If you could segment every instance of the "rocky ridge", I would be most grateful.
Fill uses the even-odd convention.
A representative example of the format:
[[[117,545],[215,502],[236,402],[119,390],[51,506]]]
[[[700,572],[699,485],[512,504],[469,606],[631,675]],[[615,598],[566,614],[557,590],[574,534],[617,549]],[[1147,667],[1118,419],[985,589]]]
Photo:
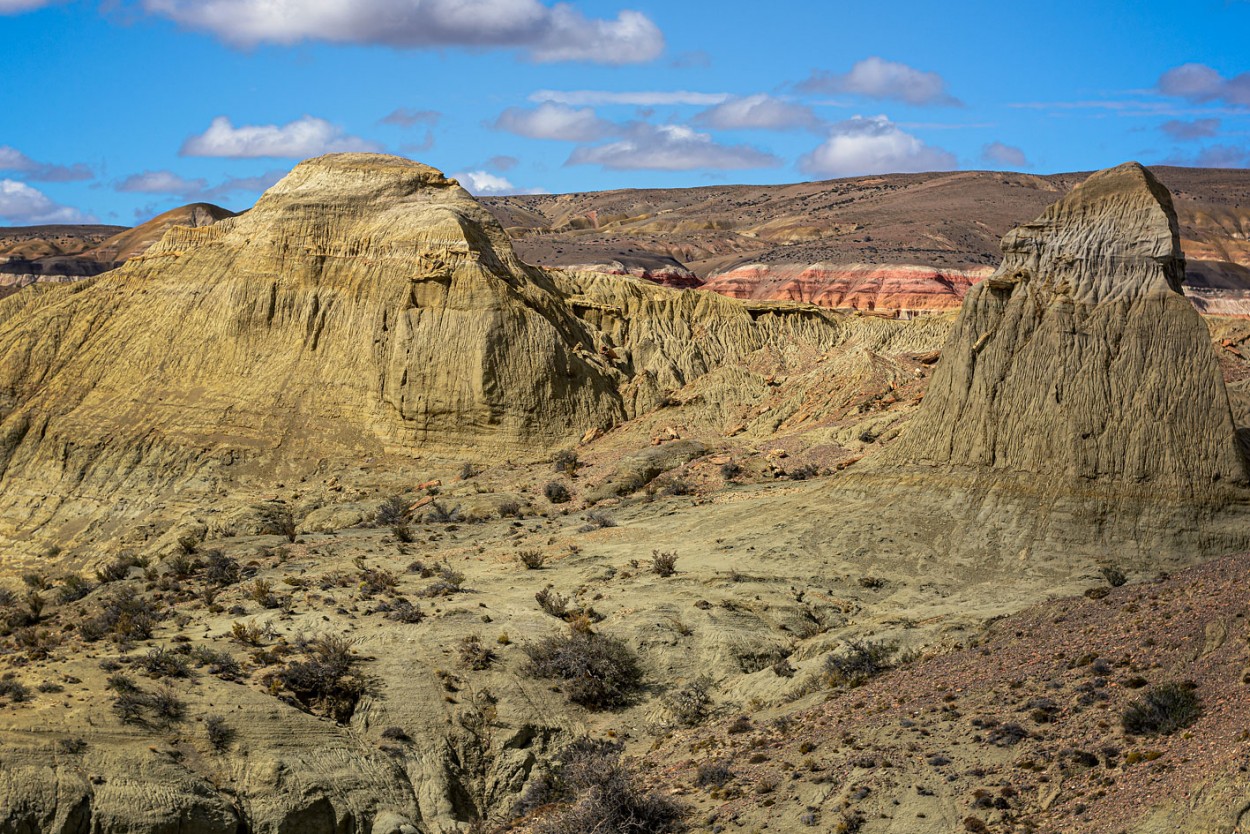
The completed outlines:
[[[818,263],[832,270],[830,291],[825,293],[817,281],[804,291],[806,297],[841,301],[842,270],[861,264],[892,268],[924,267],[937,275],[968,271],[972,277],[998,262],[998,239],[1016,225],[1027,221],[1083,180],[1088,173],[1037,175],[969,170],[965,172],[889,175],[777,186],[714,186],[690,189],[612,191],[580,194],[495,197],[484,200],[513,236],[521,256],[529,262],[552,266],[604,264],[623,258],[673,258],[709,284],[727,289],[736,297],[768,298],[791,297],[790,277]],[[1245,171],[1154,167],[1154,174],[1174,192],[1182,245],[1188,259],[1185,287],[1201,311],[1219,315],[1246,315],[1249,310],[1250,255],[1245,248],[1250,221],[1250,179]],[[898,299],[888,291],[857,299],[860,310],[871,300],[877,311],[909,310],[915,296],[909,282]],[[939,285],[921,295],[928,308],[957,309],[963,296]]]

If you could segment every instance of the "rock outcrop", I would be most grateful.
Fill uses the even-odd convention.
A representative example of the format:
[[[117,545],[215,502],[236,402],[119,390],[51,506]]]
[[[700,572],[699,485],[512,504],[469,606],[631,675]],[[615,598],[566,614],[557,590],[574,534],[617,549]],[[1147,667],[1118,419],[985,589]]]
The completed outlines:
[[[92,281],[9,298],[0,307],[0,473],[7,501],[27,491],[34,496],[130,486],[152,493],[151,479],[186,479],[212,465],[271,472],[306,469],[326,460],[430,452],[487,460],[541,452],[623,419],[616,375],[589,347],[594,342],[545,274],[519,263],[499,225],[462,188],[433,169],[396,157],[340,153],[300,164],[245,214],[198,228],[175,227],[143,255]]]
[[[804,266],[793,264],[746,264],[713,275],[702,285],[703,289],[738,299],[799,301],[826,307],[905,315],[918,312],[939,312],[957,308],[970,287],[990,274],[990,269],[961,270],[902,265],[816,263]]]
[[[1111,481],[1169,496],[1205,497],[1227,485],[1244,485],[1247,471],[1236,440],[1227,394],[1206,326],[1182,293],[1184,263],[1171,195],[1147,170],[1132,162],[1094,175],[1034,221],[1010,232],[1003,240],[1004,261],[995,273],[968,293],[922,408],[889,458],[894,461],[1025,474],[1067,487],[1076,482]]]

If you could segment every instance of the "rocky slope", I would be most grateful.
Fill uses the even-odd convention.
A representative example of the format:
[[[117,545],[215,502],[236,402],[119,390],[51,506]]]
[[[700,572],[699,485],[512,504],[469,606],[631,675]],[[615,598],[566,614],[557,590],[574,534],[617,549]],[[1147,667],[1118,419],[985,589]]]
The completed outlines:
[[[196,228],[210,225],[224,219],[235,216],[233,212],[210,203],[192,203],[163,213],[135,227],[116,234],[98,245],[81,253],[81,257],[96,260],[107,269],[115,268],[130,259],[142,254],[159,241],[172,226]]]
[[[694,189],[620,191],[546,196],[529,195],[483,199],[505,226],[524,261],[576,271],[592,270],[644,278],[675,287],[699,286],[737,298],[799,300],[848,309],[913,313],[957,308],[967,288],[993,269],[1000,235],[1029,218],[1083,179],[1083,173],[1042,176],[992,172],[892,175],[783,186],[722,186]],[[1200,311],[1215,315],[1250,315],[1250,211],[1245,210],[1250,183],[1243,171],[1158,167],[1153,170],[1175,193],[1184,250],[1188,258],[1185,290]],[[84,242],[105,227],[58,227],[61,243],[20,229],[0,230],[0,254],[18,258],[7,270],[0,264],[0,296],[35,280],[75,280],[104,270],[150,246],[169,223],[192,225],[229,214],[215,206],[192,204],[156,218],[92,252]]]
[[[988,268],[965,270],[939,270],[927,267],[859,264],[766,265],[750,264],[718,272],[701,285],[702,289],[734,298],[759,300],[776,299],[804,302],[831,308],[876,311],[879,304],[882,312],[909,314],[949,310],[957,307],[970,288],[993,271]]]
[[[961,297],[937,277],[982,268],[998,263],[998,239],[1014,226],[1030,219],[1085,178],[1086,174],[1035,175],[992,172],[890,175],[781,186],[717,186],[693,189],[619,191],[563,195],[498,197],[484,200],[513,236],[523,259],[544,265],[602,264],[625,258],[672,257],[719,291],[726,290],[735,297],[794,298],[793,276],[811,270],[829,275],[828,290],[813,280],[802,296],[879,310],[909,309],[915,298],[915,285],[906,281],[898,298],[890,285],[844,297],[844,272],[865,264],[882,267],[931,270],[938,284],[920,294],[926,310],[943,303],[947,309],[958,308]],[[1247,314],[1250,267],[1246,244],[1250,220],[1250,176],[1244,171],[1156,167],[1153,173],[1175,193],[1182,244],[1188,259],[1187,287],[1201,310],[1221,314]]]
[[[20,227],[0,227],[0,258],[34,260],[45,257],[78,254],[102,243],[117,234],[126,231],[126,227],[97,225],[43,225]]]
[[[648,780],[673,787],[707,825],[696,829],[768,827],[780,831],[845,830],[944,834],[955,831],[1034,831],[1046,834],[1236,832],[1249,820],[1250,794],[1242,717],[1250,706],[1245,602],[1239,579],[1250,566],[1250,557],[1241,554],[1175,575],[1120,588],[1091,584],[1089,598],[1069,598],[997,621],[950,654],[914,661],[855,688],[843,688],[795,711],[768,710],[744,724],[728,720],[672,736],[644,759]],[[1188,681],[1202,706],[1201,717],[1181,733],[1128,732],[1121,718],[1154,685]],[[801,691],[802,681],[780,683]]]

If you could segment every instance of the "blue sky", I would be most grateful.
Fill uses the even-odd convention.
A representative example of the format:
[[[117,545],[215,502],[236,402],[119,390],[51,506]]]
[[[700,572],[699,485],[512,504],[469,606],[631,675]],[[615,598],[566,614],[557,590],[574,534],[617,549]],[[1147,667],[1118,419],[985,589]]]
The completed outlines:
[[[128,225],[195,199],[242,210],[299,159],[333,150],[378,150],[410,156],[456,175],[477,194],[689,186],[732,182],[777,183],[899,171],[989,168],[1043,173],[1094,169],[1126,161],[1226,167],[1250,167],[1250,1],[1054,2],[1026,7],[998,2],[934,3],[927,0],[880,0],[876,3],[644,0],[4,0],[0,2],[0,224],[95,221]]]

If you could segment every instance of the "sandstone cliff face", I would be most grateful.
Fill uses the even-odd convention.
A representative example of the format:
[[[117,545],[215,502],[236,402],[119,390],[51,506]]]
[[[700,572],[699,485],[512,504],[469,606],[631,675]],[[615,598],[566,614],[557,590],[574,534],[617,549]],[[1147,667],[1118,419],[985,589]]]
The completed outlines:
[[[795,264],[751,264],[739,266],[710,276],[703,285],[704,289],[738,299],[775,299],[806,302],[825,307],[896,313],[933,312],[957,308],[967,291],[990,273],[989,269],[976,270],[936,269],[922,266],[818,263],[804,266]]]
[[[1222,485],[1246,483],[1245,464],[1236,443],[1227,394],[1206,326],[1180,291],[1185,269],[1170,195],[1148,171],[1133,163],[1095,175],[1031,223],[1017,228],[1003,239],[1004,261],[996,272],[969,292],[921,411],[891,455],[891,461],[1023,473],[1070,482],[1111,480],[1172,496],[1206,496]]]
[[[154,479],[170,482],[195,476],[209,464],[275,471],[348,456],[437,452],[485,460],[541,451],[574,440],[589,428],[606,428],[624,417],[613,370],[586,349],[593,341],[544,274],[517,261],[501,228],[463,189],[433,169],[400,158],[343,154],[302,163],[245,214],[200,228],[176,227],[142,256],[93,281],[6,300],[0,311],[0,462],[6,500],[85,491],[84,483],[153,493]]]

